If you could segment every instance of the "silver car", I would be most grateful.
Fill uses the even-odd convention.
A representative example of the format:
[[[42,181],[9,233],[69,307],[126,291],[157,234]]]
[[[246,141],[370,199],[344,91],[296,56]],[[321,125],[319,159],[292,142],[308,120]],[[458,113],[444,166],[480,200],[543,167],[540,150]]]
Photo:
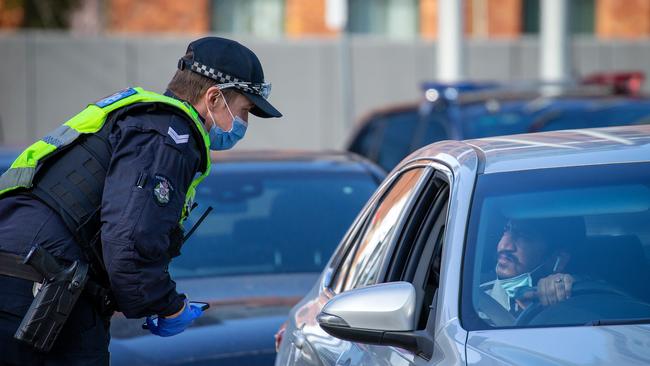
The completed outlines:
[[[388,177],[366,205],[331,258],[315,287],[291,312],[280,341],[276,366],[329,365],[645,365],[650,364],[650,125],[576,130],[459,141],[445,141],[427,146],[405,159]]]

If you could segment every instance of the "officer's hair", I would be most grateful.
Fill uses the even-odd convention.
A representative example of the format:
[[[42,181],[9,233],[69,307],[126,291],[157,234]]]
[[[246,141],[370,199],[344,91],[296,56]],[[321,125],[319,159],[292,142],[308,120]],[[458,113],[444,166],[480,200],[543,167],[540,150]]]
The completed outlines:
[[[217,84],[215,81],[192,71],[188,69],[179,70],[178,69],[166,88],[171,91],[178,97],[187,101],[194,105],[197,104],[209,88]],[[233,89],[226,89],[222,91],[227,102],[233,99],[238,92]]]

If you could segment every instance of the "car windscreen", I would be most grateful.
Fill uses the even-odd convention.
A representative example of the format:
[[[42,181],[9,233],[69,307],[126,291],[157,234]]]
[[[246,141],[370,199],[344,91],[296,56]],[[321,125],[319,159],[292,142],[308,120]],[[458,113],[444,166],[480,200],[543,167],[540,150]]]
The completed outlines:
[[[650,186],[650,163],[630,163],[488,174],[479,176],[473,199],[465,248],[463,277],[462,322],[468,330],[515,327],[603,324],[650,318]]]
[[[571,110],[567,111],[551,112],[541,116],[535,121],[532,127],[532,132],[566,129],[594,128],[616,126],[646,124],[650,123],[650,103],[646,102],[623,102],[610,105],[602,105],[586,110]]]
[[[650,124],[650,103],[644,100],[592,100],[588,99],[574,100],[547,100],[541,99],[537,101],[504,101],[490,100],[484,103],[469,104],[461,108],[462,132],[464,139],[469,139],[544,131],[550,131],[568,129],[592,128],[627,125]]]
[[[442,106],[435,106],[430,103],[425,103],[419,106],[400,111],[380,114],[370,119],[355,137],[350,146],[349,150],[365,157],[375,162],[385,170],[390,171],[403,159],[409,154],[421,147],[431,143],[447,139],[451,136],[447,128],[448,122]]]
[[[182,248],[182,255],[172,261],[170,269],[175,278],[192,277],[307,272],[320,272],[348,227],[377,186],[377,182],[368,174],[348,171],[271,171],[265,170],[230,172],[221,170],[215,165],[216,172],[205,179],[198,189],[196,200],[199,204],[185,224],[186,229],[190,228],[204,210],[211,205],[214,209]]]
[[[460,108],[460,113],[462,133],[463,139],[468,139],[515,134],[526,133],[535,117],[533,112],[525,108],[522,101],[508,102],[501,102],[494,100],[483,103],[477,103],[465,105]]]

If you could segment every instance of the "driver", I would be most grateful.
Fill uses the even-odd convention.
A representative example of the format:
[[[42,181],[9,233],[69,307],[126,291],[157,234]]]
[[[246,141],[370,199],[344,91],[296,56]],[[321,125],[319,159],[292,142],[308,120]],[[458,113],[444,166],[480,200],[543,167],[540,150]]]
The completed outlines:
[[[495,273],[497,279],[481,284],[480,289],[494,299],[516,318],[532,301],[538,300],[544,306],[551,305],[569,298],[574,280],[573,276],[563,273],[571,257],[570,252],[585,237],[585,227],[583,218],[546,218],[540,219],[510,220],[506,225],[503,233],[497,245]]]

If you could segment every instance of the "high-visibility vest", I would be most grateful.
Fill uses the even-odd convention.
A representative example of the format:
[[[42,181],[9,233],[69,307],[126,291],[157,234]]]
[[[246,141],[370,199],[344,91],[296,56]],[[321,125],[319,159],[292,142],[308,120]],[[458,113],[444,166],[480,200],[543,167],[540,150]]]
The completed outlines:
[[[187,190],[180,219],[180,225],[188,217],[198,184],[209,174],[211,164],[210,160],[209,137],[195,109],[185,102],[136,87],[123,90],[90,105],[42,139],[31,145],[21,153],[6,172],[0,176],[0,196],[18,189],[32,189],[36,171],[44,159],[77,140],[82,134],[94,134],[101,130],[105,123],[108,115],[114,111],[138,103],[162,103],[177,108],[192,120],[203,138],[201,142],[205,151],[205,164],[201,175],[194,179]]]

